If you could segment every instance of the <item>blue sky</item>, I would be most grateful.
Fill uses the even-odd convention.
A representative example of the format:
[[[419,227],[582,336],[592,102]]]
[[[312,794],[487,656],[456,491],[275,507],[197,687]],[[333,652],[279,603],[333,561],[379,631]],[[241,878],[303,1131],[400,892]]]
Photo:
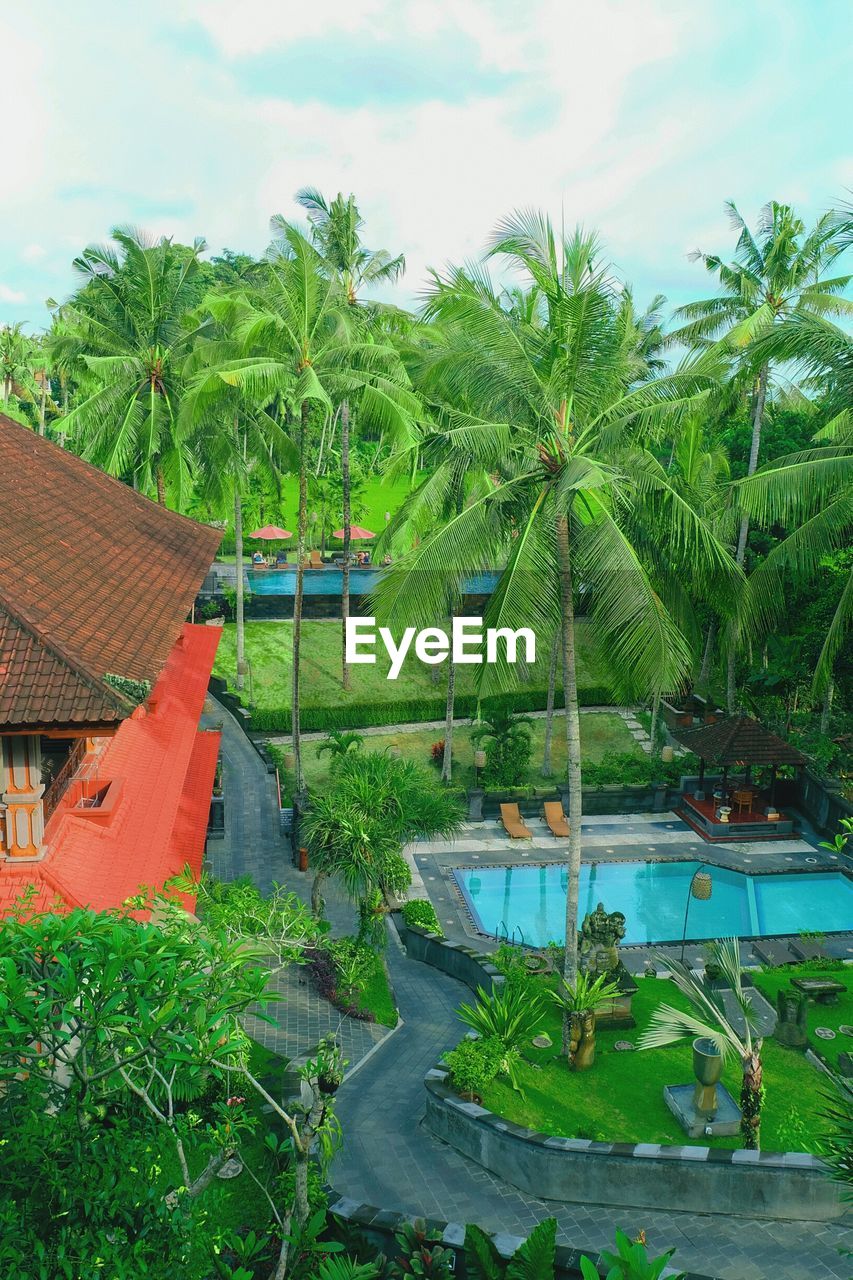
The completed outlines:
[[[545,207],[555,219],[597,227],[619,274],[631,282],[641,303],[660,290],[675,304],[708,291],[707,277],[685,256],[693,247],[726,252],[733,241],[721,206],[731,196],[750,220],[770,197],[791,202],[810,220],[851,193],[853,150],[844,122],[849,106],[850,4],[840,0],[470,0],[150,0],[142,7],[95,0],[22,6],[0,2],[0,118],[13,128],[0,195],[0,320],[44,324],[46,297],[65,298],[73,287],[72,257],[122,223],[187,240],[202,234],[212,249],[264,250],[271,214],[296,215],[292,194],[303,185],[355,193],[367,222],[367,242],[406,254],[409,269],[397,296],[406,303],[419,296],[427,269],[477,254],[496,220],[519,205]]]

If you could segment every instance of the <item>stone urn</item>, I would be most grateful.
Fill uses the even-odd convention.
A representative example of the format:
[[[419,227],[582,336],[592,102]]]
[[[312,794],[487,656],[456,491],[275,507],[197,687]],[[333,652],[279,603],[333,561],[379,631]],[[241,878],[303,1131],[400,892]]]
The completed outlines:
[[[718,1109],[717,1091],[716,1087],[720,1080],[724,1061],[713,1040],[706,1037],[699,1037],[693,1043],[693,1068],[697,1081],[694,1092],[694,1105],[697,1113],[709,1119],[714,1117]]]

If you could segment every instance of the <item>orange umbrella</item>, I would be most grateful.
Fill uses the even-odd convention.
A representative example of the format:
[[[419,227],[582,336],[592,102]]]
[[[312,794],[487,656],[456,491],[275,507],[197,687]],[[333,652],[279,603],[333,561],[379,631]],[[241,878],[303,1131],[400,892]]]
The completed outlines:
[[[372,539],[376,534],[359,526],[355,525],[350,527],[350,539],[357,540]],[[336,539],[343,539],[344,535],[344,529],[333,532],[332,536]]]
[[[271,540],[286,539],[293,536],[291,532],[278,526],[270,525],[266,525],[246,535],[248,538],[255,539]]]

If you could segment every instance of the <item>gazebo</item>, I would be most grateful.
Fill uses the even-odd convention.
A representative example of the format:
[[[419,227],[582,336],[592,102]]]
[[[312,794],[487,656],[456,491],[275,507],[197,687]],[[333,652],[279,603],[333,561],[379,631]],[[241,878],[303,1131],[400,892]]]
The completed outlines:
[[[706,838],[771,838],[767,826],[772,823],[772,834],[779,835],[793,831],[793,820],[776,809],[776,783],[778,766],[804,767],[808,762],[802,752],[751,717],[737,716],[697,727],[674,729],[673,735],[679,744],[700,757],[699,773],[695,792],[683,796],[682,816]],[[770,788],[764,793],[751,786],[751,768],[757,765],[771,768]],[[708,768],[718,775],[712,795],[708,797],[705,790],[705,775]],[[728,783],[731,769],[745,770],[743,781],[733,787]]]

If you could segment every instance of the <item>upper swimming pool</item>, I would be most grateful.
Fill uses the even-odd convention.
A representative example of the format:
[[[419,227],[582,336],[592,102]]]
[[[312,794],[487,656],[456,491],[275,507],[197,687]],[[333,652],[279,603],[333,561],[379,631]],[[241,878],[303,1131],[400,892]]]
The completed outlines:
[[[295,565],[288,569],[246,570],[246,579],[249,590],[255,595],[271,595],[294,596],[296,588],[296,578]],[[320,569],[309,569],[304,572],[304,595],[341,596],[343,572],[334,566]],[[350,573],[350,593],[356,596],[368,594],[376,588],[382,575],[382,568],[353,568]],[[500,577],[496,570],[473,575],[464,583],[466,595],[490,595]]]
[[[706,901],[691,898],[687,936],[694,941],[730,936],[751,937],[798,934],[807,931],[833,932],[853,929],[853,881],[840,872],[792,873],[749,875],[708,865],[712,878],[712,896]],[[565,933],[566,868],[559,864],[455,869],[453,873],[475,922],[482,933],[505,936],[539,947],[553,941],[563,944]],[[701,863],[684,862],[604,862],[582,866],[580,880],[579,919],[602,901],[607,911],[621,911],[626,917],[625,945],[680,941],[691,878]]]

